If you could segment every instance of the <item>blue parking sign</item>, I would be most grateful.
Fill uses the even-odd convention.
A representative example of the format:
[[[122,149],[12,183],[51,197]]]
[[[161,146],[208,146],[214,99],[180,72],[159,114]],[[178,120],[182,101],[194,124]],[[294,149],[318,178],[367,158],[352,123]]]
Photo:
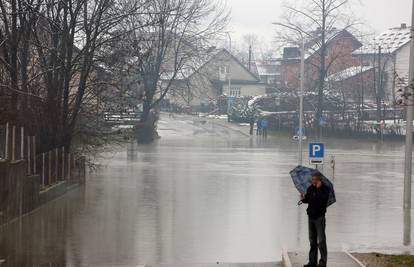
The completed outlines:
[[[309,158],[324,158],[324,144],[322,143],[309,143]]]

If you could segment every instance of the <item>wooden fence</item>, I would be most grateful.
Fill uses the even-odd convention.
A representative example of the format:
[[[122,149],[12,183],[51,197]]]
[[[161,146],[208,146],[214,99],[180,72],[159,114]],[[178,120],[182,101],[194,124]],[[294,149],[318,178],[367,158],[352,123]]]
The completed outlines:
[[[12,161],[27,160],[27,175],[39,175],[40,179],[41,188],[44,189],[62,181],[71,181],[78,177],[79,172],[84,172],[85,166],[83,157],[76,158],[74,154],[66,152],[64,147],[59,147],[43,153],[38,153],[37,149],[39,148],[38,138],[35,136],[28,135],[25,131],[24,127],[20,127],[8,124],[4,125],[0,125],[0,160],[7,160]]]

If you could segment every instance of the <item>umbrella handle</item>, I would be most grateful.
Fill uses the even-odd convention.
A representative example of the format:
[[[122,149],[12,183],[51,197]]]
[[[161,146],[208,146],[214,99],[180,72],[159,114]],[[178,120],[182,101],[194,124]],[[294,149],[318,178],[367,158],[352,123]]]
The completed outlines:
[[[303,204],[302,200],[301,200],[296,204],[299,206]]]

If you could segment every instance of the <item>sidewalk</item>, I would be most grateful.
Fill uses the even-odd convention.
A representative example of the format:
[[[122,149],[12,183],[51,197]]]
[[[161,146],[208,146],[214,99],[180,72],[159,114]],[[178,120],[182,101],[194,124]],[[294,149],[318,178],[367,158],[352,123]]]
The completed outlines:
[[[363,267],[363,265],[358,262],[347,253],[345,252],[329,252],[328,257],[328,267]],[[283,263],[283,267],[301,267],[308,262],[307,260],[308,258],[307,253],[303,252],[284,252]]]

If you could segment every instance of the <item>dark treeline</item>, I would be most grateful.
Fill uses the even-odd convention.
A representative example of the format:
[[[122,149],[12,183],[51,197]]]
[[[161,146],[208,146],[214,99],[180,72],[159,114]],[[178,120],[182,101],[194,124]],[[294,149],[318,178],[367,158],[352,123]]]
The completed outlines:
[[[208,44],[225,26],[227,19],[225,8],[219,3],[209,0],[58,0],[0,0],[0,124],[9,123],[25,127],[29,133],[40,137],[40,151],[46,151],[55,147],[65,146],[68,150],[75,140],[87,135],[89,140],[104,138],[99,123],[100,113],[106,105],[114,105],[128,101],[133,104],[143,103],[144,111],[141,119],[144,125],[151,111],[164,97],[169,88],[168,83],[161,82],[163,78],[174,79],[192,59],[197,57]]]

